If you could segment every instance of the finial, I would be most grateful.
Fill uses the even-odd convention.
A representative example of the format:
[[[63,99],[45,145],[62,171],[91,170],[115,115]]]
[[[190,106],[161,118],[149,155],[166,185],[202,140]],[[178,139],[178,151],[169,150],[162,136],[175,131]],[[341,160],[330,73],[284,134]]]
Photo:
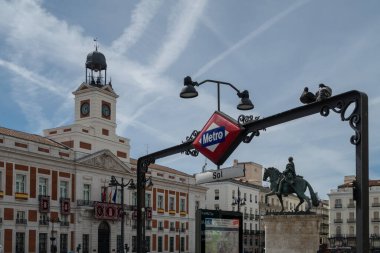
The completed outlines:
[[[95,47],[96,51],[98,51],[98,47],[97,38],[94,38],[93,40],[95,43]]]

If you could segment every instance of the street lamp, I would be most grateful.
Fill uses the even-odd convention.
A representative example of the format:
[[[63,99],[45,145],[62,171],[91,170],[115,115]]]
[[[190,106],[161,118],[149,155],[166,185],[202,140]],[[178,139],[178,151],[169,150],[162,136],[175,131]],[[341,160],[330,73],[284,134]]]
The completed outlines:
[[[54,243],[56,239],[54,235],[54,225],[55,223],[59,223],[61,222],[58,217],[56,218],[51,218],[47,220],[52,223],[51,238],[50,236],[51,244],[51,253],[55,253],[57,252],[57,248],[56,243]]]
[[[208,82],[215,83],[217,84],[218,106],[218,111],[220,111],[220,84],[227,85],[234,89],[237,93],[237,96],[242,99],[241,100],[239,104],[237,105],[237,109],[242,110],[250,110],[254,108],[253,104],[249,98],[249,92],[246,90],[242,91],[238,90],[235,86],[230,83],[221,81],[213,80],[205,80],[199,83],[197,82],[192,81],[191,77],[189,76],[188,76],[184,78],[184,86],[182,90],[181,89],[180,97],[183,98],[193,98],[197,96],[198,96],[198,92],[196,91],[195,87]]]
[[[128,186],[128,189],[136,189],[133,179],[131,179],[126,183],[124,183],[124,179],[122,177],[121,179],[121,183],[117,181],[115,177],[113,176],[111,176],[111,180],[109,184],[109,186],[114,187],[114,186],[119,187],[117,186],[121,187],[121,241],[117,248],[119,249],[118,252],[122,252],[125,250],[123,249],[124,243],[124,214],[125,216],[124,209],[124,188]]]
[[[244,206],[246,203],[245,204],[246,200],[245,198],[241,198],[240,196],[241,194],[239,186],[238,188],[238,196],[237,198],[233,196],[232,199],[233,197],[233,202],[232,204],[233,206],[237,205],[238,207],[238,212],[240,212],[240,206]]]

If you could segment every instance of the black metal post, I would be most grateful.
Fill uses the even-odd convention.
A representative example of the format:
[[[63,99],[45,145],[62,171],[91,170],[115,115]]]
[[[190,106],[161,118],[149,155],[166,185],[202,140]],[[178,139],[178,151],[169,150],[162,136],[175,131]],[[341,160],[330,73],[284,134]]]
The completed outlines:
[[[124,215],[124,189],[125,185],[124,184],[124,180],[125,179],[121,178],[121,210],[122,214],[121,221],[121,242],[119,246],[118,244],[118,248],[120,248],[121,252],[125,253],[124,252],[124,222],[125,224]]]
[[[217,103],[218,107],[217,108],[219,112],[220,110],[220,84],[221,83],[217,82]]]
[[[179,253],[181,253],[181,225],[179,228]]]

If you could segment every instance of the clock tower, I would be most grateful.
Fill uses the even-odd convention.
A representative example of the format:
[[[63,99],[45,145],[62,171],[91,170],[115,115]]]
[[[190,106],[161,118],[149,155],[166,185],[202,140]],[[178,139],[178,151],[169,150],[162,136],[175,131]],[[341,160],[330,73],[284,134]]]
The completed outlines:
[[[95,51],[91,52],[87,55],[85,66],[85,81],[73,92],[75,103],[75,121],[73,125],[44,130],[44,135],[59,142],[64,144],[73,149],[85,153],[93,153],[104,149],[108,149],[125,162],[129,162],[129,154],[130,148],[129,143],[129,139],[122,137],[116,135],[116,104],[118,96],[115,92],[110,81],[107,84],[107,65],[105,56],[100,51],[99,53],[97,45]]]

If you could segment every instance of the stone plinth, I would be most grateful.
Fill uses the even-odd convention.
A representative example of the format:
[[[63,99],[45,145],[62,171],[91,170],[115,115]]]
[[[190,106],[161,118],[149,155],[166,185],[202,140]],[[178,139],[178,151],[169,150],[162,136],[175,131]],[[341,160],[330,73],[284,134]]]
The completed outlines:
[[[316,253],[319,248],[319,239],[320,223],[322,219],[320,215],[309,214],[311,215],[268,215],[264,216],[265,232],[265,252],[272,253]]]

